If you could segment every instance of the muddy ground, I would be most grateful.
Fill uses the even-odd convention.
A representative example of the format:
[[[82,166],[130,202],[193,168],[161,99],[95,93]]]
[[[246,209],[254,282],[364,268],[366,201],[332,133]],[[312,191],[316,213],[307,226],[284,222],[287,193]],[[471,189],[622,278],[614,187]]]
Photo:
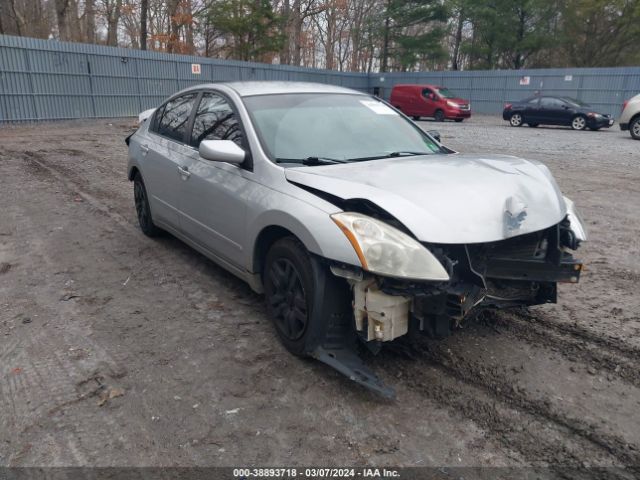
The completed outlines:
[[[579,254],[587,265],[581,284],[561,286],[559,303],[507,314],[495,314],[469,325],[444,342],[418,340],[406,351],[388,351],[366,361],[397,391],[397,402],[383,401],[320,364],[292,357],[281,347],[264,312],[262,299],[235,278],[170,236],[154,240],[144,237],[135,222],[131,186],[126,179],[126,137],[133,120],[103,120],[0,127],[0,466],[118,466],[385,465],[408,466],[640,466],[640,241],[640,143],[618,130],[577,132],[559,128],[510,128],[498,117],[476,117],[464,124],[420,122],[424,128],[441,130],[444,143],[459,151],[509,153],[543,161],[551,168],[565,194],[574,200],[586,220],[591,238]],[[628,469],[615,475],[634,475]]]

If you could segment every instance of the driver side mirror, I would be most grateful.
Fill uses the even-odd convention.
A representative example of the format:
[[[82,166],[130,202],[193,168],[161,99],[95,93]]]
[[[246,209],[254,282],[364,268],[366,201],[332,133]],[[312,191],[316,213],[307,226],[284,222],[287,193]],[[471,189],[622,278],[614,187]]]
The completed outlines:
[[[203,159],[211,161],[225,162],[238,165],[243,163],[246,158],[246,152],[234,142],[230,140],[204,140],[200,142],[199,150],[199,154]]]
[[[441,142],[441,137],[439,132],[435,130],[430,130],[426,132],[437,141],[440,142]]]

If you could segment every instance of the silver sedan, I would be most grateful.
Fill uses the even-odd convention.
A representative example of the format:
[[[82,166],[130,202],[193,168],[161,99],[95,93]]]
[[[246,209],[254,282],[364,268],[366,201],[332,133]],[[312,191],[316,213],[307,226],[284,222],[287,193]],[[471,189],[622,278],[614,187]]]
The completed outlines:
[[[577,283],[583,265],[571,255],[586,238],[585,228],[572,202],[562,195],[548,168],[539,163],[505,155],[473,156],[455,153],[379,98],[344,88],[317,84],[281,82],[240,82],[203,85],[180,91],[156,109],[142,113],[140,127],[127,141],[129,148],[128,175],[134,186],[135,205],[141,229],[149,237],[168,231],[248,283],[257,292],[265,294],[267,311],[284,346],[295,355],[312,355],[383,395],[393,394],[360,361],[355,351],[363,347],[376,353],[383,344],[414,331],[441,338],[483,310],[556,302],[557,282]]]

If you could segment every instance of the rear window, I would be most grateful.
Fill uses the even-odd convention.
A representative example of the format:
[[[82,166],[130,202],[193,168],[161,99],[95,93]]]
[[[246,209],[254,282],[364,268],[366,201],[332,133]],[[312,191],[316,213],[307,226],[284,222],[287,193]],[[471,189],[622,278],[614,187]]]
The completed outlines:
[[[159,134],[178,141],[183,141],[186,133],[192,109],[194,105],[197,93],[190,93],[171,100],[165,105],[155,131]]]

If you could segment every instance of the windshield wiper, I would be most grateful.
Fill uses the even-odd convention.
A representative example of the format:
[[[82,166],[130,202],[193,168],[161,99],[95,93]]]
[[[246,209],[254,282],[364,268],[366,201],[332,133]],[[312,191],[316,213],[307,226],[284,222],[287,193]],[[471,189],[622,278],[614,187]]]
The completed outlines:
[[[275,158],[276,163],[297,163],[309,166],[324,165],[336,164],[341,163],[345,163],[345,160],[336,159],[325,157],[310,156],[306,158]]]
[[[428,155],[434,152],[428,152],[406,151],[398,151],[380,155],[366,157],[352,158],[347,161],[353,161],[355,162],[360,161],[377,160],[375,159],[394,158],[396,157],[411,156]]]

